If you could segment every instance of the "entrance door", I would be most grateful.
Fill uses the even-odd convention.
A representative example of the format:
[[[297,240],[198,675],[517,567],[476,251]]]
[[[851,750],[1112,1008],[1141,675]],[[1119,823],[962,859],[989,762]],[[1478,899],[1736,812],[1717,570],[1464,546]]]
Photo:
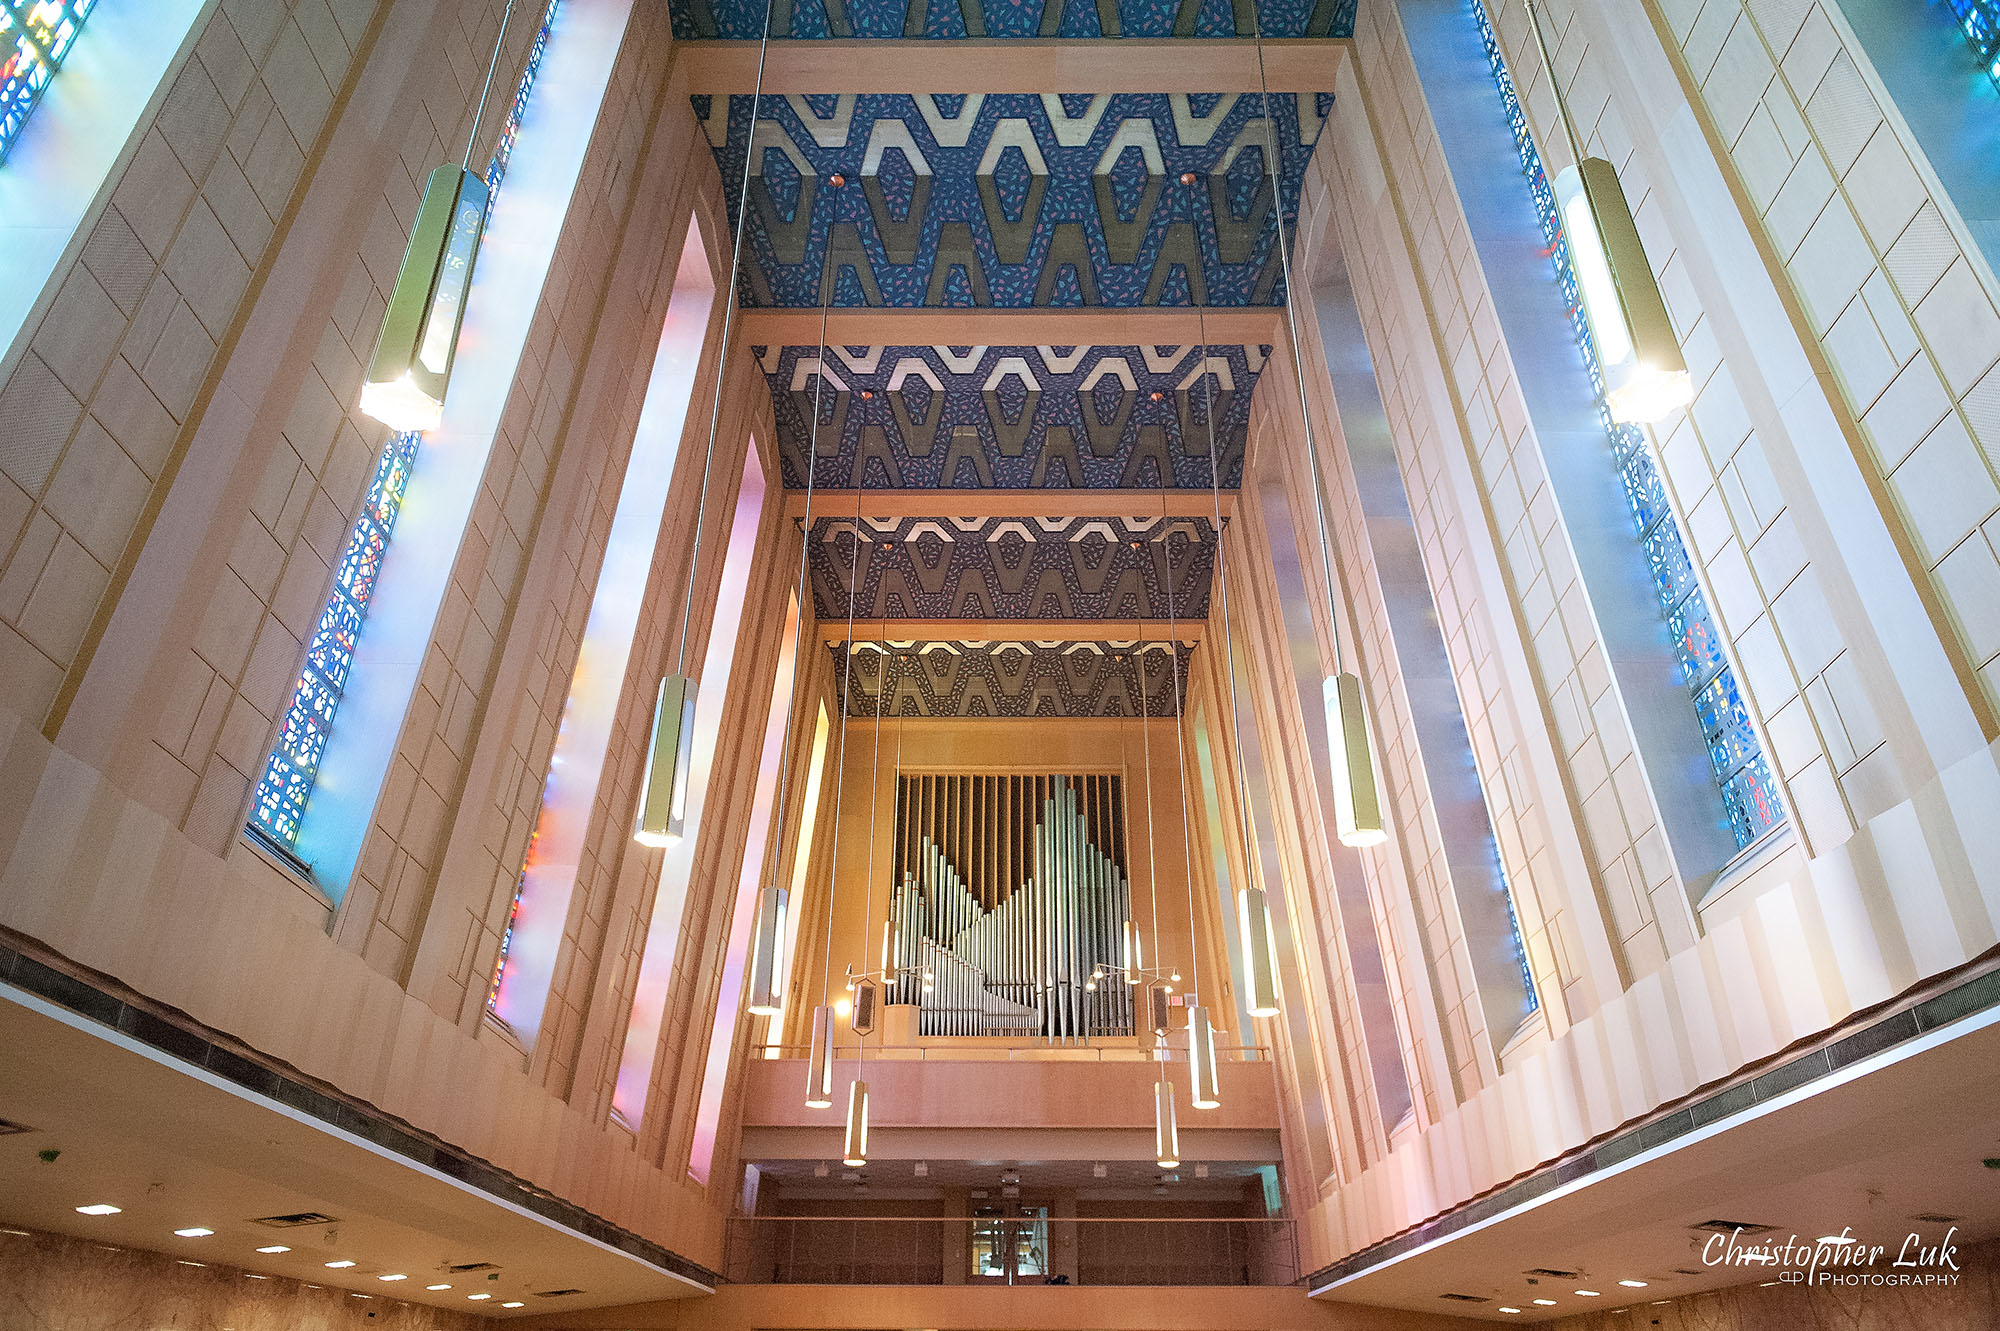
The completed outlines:
[[[1015,1205],[1000,1207],[982,1206],[974,1209],[971,1251],[971,1283],[1016,1284],[1045,1284],[1049,1264],[1048,1209],[1047,1205]]]

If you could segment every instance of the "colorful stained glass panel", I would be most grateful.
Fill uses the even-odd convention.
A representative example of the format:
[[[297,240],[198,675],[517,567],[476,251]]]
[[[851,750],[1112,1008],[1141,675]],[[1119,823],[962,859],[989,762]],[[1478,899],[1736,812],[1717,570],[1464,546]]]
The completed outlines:
[[[0,0],[0,109],[0,163],[5,158],[73,46],[96,0]]]

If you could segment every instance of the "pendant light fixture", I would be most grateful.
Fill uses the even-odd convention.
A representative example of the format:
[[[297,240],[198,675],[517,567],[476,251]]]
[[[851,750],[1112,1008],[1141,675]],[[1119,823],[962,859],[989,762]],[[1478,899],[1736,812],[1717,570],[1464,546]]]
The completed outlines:
[[[440,165],[430,174],[363,383],[359,403],[362,412],[400,432],[424,432],[439,425],[490,197],[489,185],[469,167],[515,2],[508,0],[460,166]]]
[[[1237,783],[1237,800],[1246,873],[1254,883],[1256,841],[1252,830],[1250,800],[1242,746],[1242,721],[1236,679],[1228,574],[1220,500],[1220,477],[1223,465],[1217,434],[1213,390],[1211,386],[1204,307],[1196,306],[1201,340],[1200,376],[1206,403],[1214,526],[1216,536],[1215,575],[1221,601],[1224,642],[1220,667],[1228,683],[1229,707]],[[1245,973],[1246,1009],[1252,1017],[1269,1017],[1281,1011],[1275,981],[1275,954],[1271,924],[1261,888],[1247,884],[1238,888],[1236,896]]]
[[[1622,424],[1653,423],[1692,402],[1692,381],[1614,165],[1601,157],[1585,157],[1559,83],[1532,0],[1523,0],[1574,165],[1561,171],[1554,183],[1554,191],[1603,380],[1606,405],[1613,421]]]
[[[833,1103],[833,1012],[829,1005],[822,1003],[813,1008],[811,1039],[808,1056],[807,1086],[805,1102],[808,1108],[830,1108]]]
[[[1272,114],[1261,37],[1261,22],[1253,2],[1253,23],[1260,79],[1262,114],[1269,142],[1265,157],[1272,190],[1275,236],[1285,288],[1288,341],[1309,466],[1323,580],[1328,600],[1327,625],[1333,653],[1333,673],[1323,681],[1322,697],[1331,768],[1336,836],[1343,845],[1359,848],[1382,844],[1387,839],[1370,736],[1358,677],[1342,668],[1337,584],[1333,564],[1325,492],[1307,392],[1294,299],[1295,287],[1287,235],[1276,116]]]
[[[867,1165],[868,1114],[869,1095],[868,1084],[858,1076],[851,1082],[843,1146],[843,1164],[853,1169]]]
[[[781,972],[783,944],[789,903],[786,889],[773,884],[759,890],[751,952],[749,1012],[755,1015],[776,1016],[782,1011],[783,976]],[[782,839],[782,810],[779,835]]]
[[[718,355],[713,369],[714,391],[686,581],[674,671],[662,678],[657,697],[644,777],[633,836],[640,844],[656,848],[676,844],[683,836],[698,682],[686,672],[686,655],[699,566],[709,486],[725,383],[728,379],[730,340],[735,320],[744,230],[749,210],[749,188],[754,158],[755,129],[761,104],[761,87],[770,35],[772,0],[767,0],[750,111],[751,143],[746,146]]]
[[[1177,1125],[1174,1086],[1166,1076],[1166,1065],[1162,1062],[1160,1079],[1155,1085],[1156,1164],[1164,1168],[1177,1168],[1180,1163],[1180,1148]]]

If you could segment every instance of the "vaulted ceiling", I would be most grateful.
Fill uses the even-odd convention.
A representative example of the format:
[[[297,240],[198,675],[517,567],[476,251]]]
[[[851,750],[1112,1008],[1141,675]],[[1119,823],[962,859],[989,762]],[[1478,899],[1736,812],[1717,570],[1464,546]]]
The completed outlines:
[[[745,330],[771,391],[783,478],[807,541],[814,603],[850,716],[1093,716],[1173,713],[1207,616],[1218,539],[1241,479],[1252,396],[1274,342],[1285,289],[1278,239],[1331,106],[1331,75],[1353,24],[1353,0],[770,0],[770,49],[760,50],[765,0],[672,0],[689,92],[744,238],[737,293]]]

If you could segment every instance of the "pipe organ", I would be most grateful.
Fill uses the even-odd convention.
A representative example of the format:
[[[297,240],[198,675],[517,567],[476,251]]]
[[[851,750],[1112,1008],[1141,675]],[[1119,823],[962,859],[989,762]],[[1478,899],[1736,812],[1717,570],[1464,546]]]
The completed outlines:
[[[1122,963],[1122,927],[1131,914],[1131,884],[1125,869],[1121,780],[1116,776],[914,775],[898,779],[896,868],[899,885],[892,902],[891,973],[904,977],[892,983],[888,1002],[921,1003],[921,1035],[1039,1035],[1056,1041],[1133,1034],[1135,994],[1120,975],[1108,974],[1092,991],[1085,988],[1096,967],[1113,973]],[[932,974],[932,991],[923,993],[923,972]]]

